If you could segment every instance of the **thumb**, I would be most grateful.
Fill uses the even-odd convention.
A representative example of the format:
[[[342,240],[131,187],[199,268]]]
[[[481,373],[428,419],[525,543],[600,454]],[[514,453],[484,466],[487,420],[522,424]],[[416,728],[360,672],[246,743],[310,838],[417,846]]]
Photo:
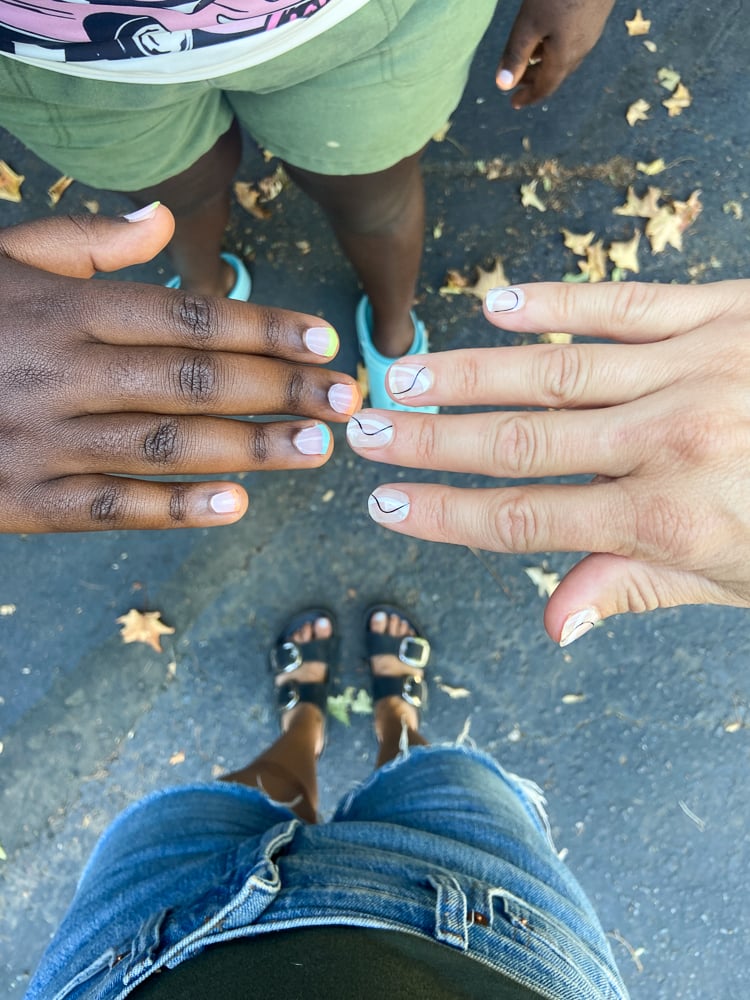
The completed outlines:
[[[35,268],[71,277],[88,278],[98,271],[109,272],[151,260],[170,241],[174,228],[174,218],[167,208],[158,203],[129,216],[109,217],[92,214],[41,219],[0,230],[0,254]]]
[[[583,636],[595,626],[612,615],[630,612],[634,613],[689,604],[724,604],[730,601],[722,588],[698,574],[654,565],[611,554],[593,554],[583,559],[565,576],[548,601],[544,616],[545,627],[549,635],[563,647]]]
[[[496,72],[496,83],[499,89],[506,91],[511,89],[518,84],[528,68],[530,60],[534,58],[544,37],[528,23],[517,20],[510,32],[506,45]]]

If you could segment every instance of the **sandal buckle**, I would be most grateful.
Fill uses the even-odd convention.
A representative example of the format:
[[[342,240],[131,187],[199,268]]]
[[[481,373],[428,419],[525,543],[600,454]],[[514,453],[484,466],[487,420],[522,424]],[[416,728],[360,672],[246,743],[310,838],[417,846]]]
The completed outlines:
[[[415,669],[422,669],[427,665],[430,654],[430,644],[428,640],[422,637],[414,636],[405,636],[401,641],[398,654],[399,659],[406,665]]]
[[[408,704],[417,709],[423,708],[426,701],[426,689],[422,681],[414,676],[404,678],[402,686],[401,698]]]
[[[300,692],[297,683],[293,681],[290,681],[277,687],[277,702],[279,711],[284,712],[288,711],[295,707],[300,701]]]
[[[290,673],[299,668],[303,661],[301,652],[296,643],[289,641],[277,647],[273,647],[271,651],[271,662],[274,673]]]

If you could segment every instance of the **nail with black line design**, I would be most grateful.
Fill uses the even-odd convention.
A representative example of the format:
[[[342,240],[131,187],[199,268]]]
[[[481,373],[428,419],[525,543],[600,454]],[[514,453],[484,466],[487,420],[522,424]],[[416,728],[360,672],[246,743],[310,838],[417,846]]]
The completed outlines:
[[[434,380],[432,373],[425,365],[419,365],[411,363],[396,363],[390,367],[387,375],[388,387],[392,395],[402,399],[408,399],[422,394],[433,386]]]
[[[404,493],[390,487],[380,487],[368,497],[368,510],[371,518],[379,524],[390,524],[404,521],[409,514],[410,506],[409,497]]]
[[[391,420],[377,411],[367,410],[369,411],[361,411],[350,419],[347,426],[347,439],[351,447],[365,449],[380,448],[389,445],[393,438],[394,429]]]

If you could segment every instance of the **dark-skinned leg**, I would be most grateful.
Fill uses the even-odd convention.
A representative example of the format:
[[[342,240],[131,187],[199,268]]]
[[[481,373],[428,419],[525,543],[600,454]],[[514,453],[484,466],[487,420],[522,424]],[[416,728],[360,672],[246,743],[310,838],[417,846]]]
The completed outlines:
[[[182,173],[150,187],[127,193],[137,205],[142,206],[157,200],[163,202],[175,215],[175,232],[168,248],[176,273],[181,276],[183,288],[201,294],[224,296],[231,289],[236,277],[231,266],[220,258],[223,236],[229,221],[231,184],[241,159],[241,139],[239,127],[236,121],[216,142],[212,148]]]
[[[379,746],[376,769],[393,760],[400,751],[402,733],[406,732],[408,746],[428,745],[428,741],[419,732],[419,714],[416,708],[397,696],[390,696],[378,700],[374,706],[374,727]],[[380,612],[372,616],[369,626],[372,631],[401,637],[414,634],[414,630],[398,615],[390,615]],[[385,676],[415,675],[421,678],[422,672],[408,667],[394,655],[378,655],[371,658],[371,668],[374,674]]]
[[[422,255],[425,219],[423,180],[419,163],[421,151],[385,170],[364,175],[334,176],[316,174],[285,163],[289,176],[325,211],[340,244],[355,269],[373,308],[373,342],[382,355],[396,357],[407,352],[413,341],[414,329],[408,312],[412,308]]]
[[[314,704],[300,703],[282,715],[282,735],[266,750],[245,767],[222,777],[222,781],[239,783],[263,790],[274,800],[287,804],[305,822],[316,823],[318,802],[317,761],[323,747],[325,720],[323,714]],[[292,635],[293,640],[300,643],[306,642],[313,638],[325,638],[331,634],[331,622],[320,617],[314,624],[307,623]],[[304,661],[295,672],[295,679],[301,682],[315,682],[323,679],[326,667],[321,661]]]

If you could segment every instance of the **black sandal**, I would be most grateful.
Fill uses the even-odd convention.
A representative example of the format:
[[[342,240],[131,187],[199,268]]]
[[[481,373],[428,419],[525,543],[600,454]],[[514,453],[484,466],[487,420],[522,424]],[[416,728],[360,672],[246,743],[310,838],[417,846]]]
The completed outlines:
[[[326,719],[327,701],[333,670],[337,664],[339,640],[336,631],[336,622],[331,612],[323,608],[309,608],[298,613],[286,623],[270,652],[270,665],[273,674],[280,722],[283,714],[301,703],[315,704]],[[331,621],[332,633],[330,637],[297,643],[290,637],[306,623],[313,624],[321,616]],[[322,661],[327,665],[323,680],[316,682],[297,682],[292,675],[306,661]],[[290,678],[284,683],[276,684],[275,680],[282,673]]]
[[[367,609],[364,616],[366,654],[369,659],[376,655],[389,654],[397,656],[401,662],[412,669],[424,671],[428,664],[431,652],[429,640],[422,636],[419,629],[410,616],[396,606],[387,604],[376,604]],[[413,674],[386,676],[372,674],[372,690],[373,704],[384,697],[397,696],[420,712],[426,706],[427,696],[427,687],[423,679]],[[371,617],[380,611],[388,615],[395,614],[407,623],[414,631],[416,635],[392,636],[386,633],[376,633],[370,630]]]

